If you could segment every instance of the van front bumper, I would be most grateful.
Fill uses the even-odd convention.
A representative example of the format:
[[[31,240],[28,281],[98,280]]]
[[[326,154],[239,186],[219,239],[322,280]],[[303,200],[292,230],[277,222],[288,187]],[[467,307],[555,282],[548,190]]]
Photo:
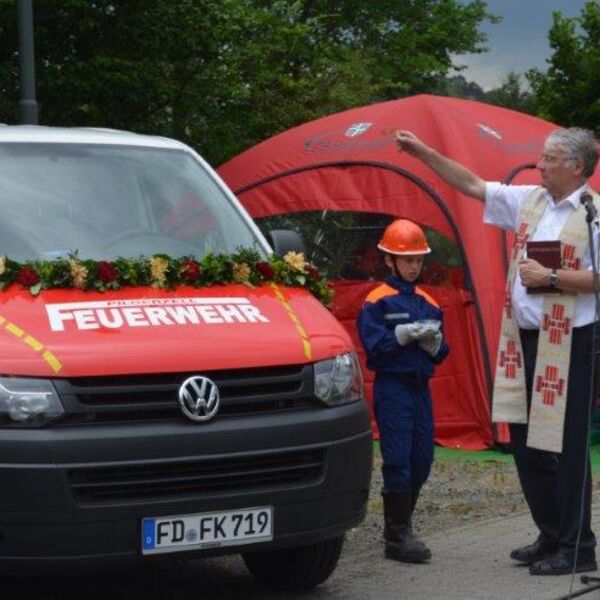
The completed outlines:
[[[143,518],[225,511],[261,506],[273,506],[273,541],[237,547],[233,546],[181,552],[198,556],[240,552],[241,550],[298,546],[338,536],[360,523],[365,516],[372,462],[372,441],[367,412],[362,402],[336,408],[236,420],[223,419],[207,427],[182,422],[114,427],[108,436],[105,428],[57,428],[40,431],[0,431],[0,455],[12,459],[0,465],[0,574],[24,568],[71,566],[76,562],[95,563],[148,560],[165,555],[143,556],[141,527]],[[170,491],[171,479],[164,479],[163,487],[146,484],[150,473],[167,473],[184,465],[238,465],[254,465],[271,456],[294,457],[307,455],[316,463],[299,478],[277,477],[270,484],[267,477],[231,487]],[[101,484],[102,495],[91,493],[107,475],[127,478],[127,494]]]

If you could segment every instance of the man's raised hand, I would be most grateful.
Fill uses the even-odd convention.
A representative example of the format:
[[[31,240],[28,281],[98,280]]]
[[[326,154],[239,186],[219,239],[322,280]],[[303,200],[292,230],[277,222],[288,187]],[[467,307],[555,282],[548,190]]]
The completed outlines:
[[[405,130],[395,130],[395,142],[400,152],[405,151],[412,155],[417,155],[419,151],[424,145],[411,131]]]

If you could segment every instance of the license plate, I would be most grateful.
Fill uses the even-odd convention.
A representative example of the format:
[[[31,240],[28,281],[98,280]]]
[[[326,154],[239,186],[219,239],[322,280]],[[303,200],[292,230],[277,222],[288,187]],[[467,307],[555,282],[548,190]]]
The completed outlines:
[[[242,545],[266,541],[273,539],[272,529],[273,515],[273,507],[260,507],[228,511],[204,513],[189,515],[142,519],[142,553],[147,554],[171,552],[236,545]]]

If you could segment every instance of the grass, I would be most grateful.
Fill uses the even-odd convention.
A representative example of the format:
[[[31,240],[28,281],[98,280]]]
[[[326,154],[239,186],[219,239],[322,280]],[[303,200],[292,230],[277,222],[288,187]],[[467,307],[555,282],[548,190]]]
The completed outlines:
[[[513,458],[511,454],[492,449],[479,451],[470,451],[452,448],[448,448],[436,445],[434,457],[435,460],[454,460],[477,461],[492,461],[513,462]],[[373,444],[375,456],[380,456],[380,449],[378,441],[374,441]]]
[[[434,456],[436,461],[465,461],[469,462],[490,461],[513,463],[514,459],[511,453],[493,449],[477,451],[470,451],[452,448],[448,448],[440,446],[436,446]],[[590,448],[590,456],[593,473],[600,474],[600,439],[596,439],[592,437]],[[374,441],[374,450],[377,456],[380,456],[379,441]]]
[[[507,462],[511,463],[514,462],[512,454],[493,449],[476,451],[472,451],[436,446],[435,449],[435,460],[452,460],[475,461],[488,461]]]

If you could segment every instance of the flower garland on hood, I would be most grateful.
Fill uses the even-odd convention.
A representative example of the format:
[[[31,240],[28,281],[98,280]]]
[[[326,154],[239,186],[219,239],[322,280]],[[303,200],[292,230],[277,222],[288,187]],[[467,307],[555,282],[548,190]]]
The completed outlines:
[[[290,251],[282,258],[271,254],[265,261],[254,249],[238,249],[235,253],[228,255],[209,254],[198,261],[193,257],[174,258],[161,254],[150,257],[120,258],[110,261],[98,261],[90,259],[80,259],[75,251],[67,257],[46,261],[38,260],[19,262],[5,256],[0,256],[0,291],[15,283],[27,289],[34,295],[45,289],[62,288],[72,288],[97,291],[116,290],[123,287],[148,286],[157,288],[172,289],[182,285],[201,287],[238,283],[253,287],[268,283],[273,283],[305,288],[327,306],[332,300],[332,291],[318,269],[304,258],[304,254]]]

